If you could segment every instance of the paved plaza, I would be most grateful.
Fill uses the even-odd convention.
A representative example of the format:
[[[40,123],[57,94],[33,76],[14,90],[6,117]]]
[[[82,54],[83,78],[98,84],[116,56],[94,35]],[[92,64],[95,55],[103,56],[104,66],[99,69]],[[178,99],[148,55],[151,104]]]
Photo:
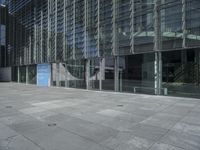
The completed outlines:
[[[119,93],[90,91],[74,89],[54,88],[40,88],[32,85],[28,85],[13,83],[0,83],[0,150],[200,150],[200,99],[154,96]]]

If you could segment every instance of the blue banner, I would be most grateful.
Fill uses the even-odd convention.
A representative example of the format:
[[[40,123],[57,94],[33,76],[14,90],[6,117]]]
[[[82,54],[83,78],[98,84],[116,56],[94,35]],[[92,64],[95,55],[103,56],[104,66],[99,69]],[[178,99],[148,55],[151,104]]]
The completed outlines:
[[[38,64],[37,67],[37,85],[40,86],[50,86],[51,80],[51,65],[49,64]]]

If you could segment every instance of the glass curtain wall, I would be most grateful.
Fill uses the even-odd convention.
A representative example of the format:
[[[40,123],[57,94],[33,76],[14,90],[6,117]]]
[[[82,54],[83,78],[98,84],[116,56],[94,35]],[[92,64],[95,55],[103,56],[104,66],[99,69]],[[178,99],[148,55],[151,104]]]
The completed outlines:
[[[60,77],[58,85],[79,88],[86,88],[87,74],[89,77],[89,89],[100,89],[100,75],[101,73],[102,87],[103,90],[114,90],[115,85],[119,85],[119,90],[126,92],[152,93],[155,83],[156,67],[157,61],[155,56],[155,50],[162,51],[163,73],[163,87],[169,88],[169,93],[175,92],[189,85],[195,89],[199,83],[199,52],[200,28],[199,15],[200,4],[199,0],[107,0],[23,0],[19,1],[13,0],[8,0],[9,20],[9,28],[7,46],[7,51],[13,66],[20,66],[31,65],[41,63],[51,63],[54,67],[53,71],[57,71],[56,64],[59,64]],[[57,73],[53,74],[53,83],[57,86]],[[22,74],[22,79],[24,75],[23,69],[20,69]],[[113,61],[119,58],[119,62]],[[24,79],[19,80],[24,82]],[[89,67],[89,73],[87,72]]]
[[[114,8],[112,9],[116,9],[113,12],[114,19],[113,26],[113,41],[114,39],[113,46],[113,53],[116,55],[122,55],[129,54],[131,53],[130,49],[131,51],[130,45],[131,47],[131,36],[130,32],[131,26],[131,8],[130,1],[128,0],[116,0],[114,4],[113,5]]]
[[[91,59],[90,62],[90,72],[89,83],[90,89],[92,89],[99,90],[100,86],[99,84],[100,80],[100,79],[102,75],[100,71],[100,61],[97,57],[96,59]]]
[[[26,66],[28,67],[28,83],[31,84],[36,84],[37,80],[37,66],[35,65]]]
[[[85,1],[81,0],[75,0],[74,3],[73,8],[74,6],[74,28],[75,26],[74,33],[74,42],[73,40],[74,44],[74,51],[75,59],[81,59],[85,57],[85,46],[84,42],[85,30],[84,31],[86,22],[85,19]]]
[[[72,0],[68,0],[66,4],[66,11],[65,9],[66,15],[65,32],[66,32],[65,36],[66,46],[65,44],[66,49],[65,52],[65,56],[66,60],[69,60],[74,58],[74,45],[73,41],[74,37],[74,14],[73,16],[74,8],[74,1]]]
[[[7,8],[3,6],[0,5],[0,67],[5,67],[10,65],[10,51],[7,50],[7,38],[8,26],[7,28],[8,21],[8,17]]]
[[[22,83],[26,83],[26,66],[23,66],[19,67],[19,82]]]
[[[149,52],[154,50],[154,35],[155,37],[154,27],[155,19],[154,15],[155,0],[135,0],[133,4],[132,2],[132,18],[131,22],[133,26],[132,27],[132,51],[135,53],[140,53]]]
[[[102,89],[105,90],[109,90],[114,91],[114,84],[115,78],[114,76],[115,72],[114,74],[115,69],[114,64],[114,58],[112,57],[107,57],[103,59],[102,62]]]
[[[200,12],[199,14],[200,8],[200,1],[196,0],[186,0],[185,3],[185,11],[186,9],[185,16],[185,29],[186,43],[186,47],[193,47],[200,46],[200,20]]]
[[[92,58],[99,56],[98,43],[99,45],[98,39],[99,41],[98,28],[99,28],[98,23],[98,8],[99,2],[96,0],[87,0],[85,3],[85,15],[86,19],[85,34],[85,44],[86,58]]]
[[[77,88],[86,89],[86,78],[85,74],[86,70],[85,65],[86,67],[85,62],[86,64],[85,60],[70,60],[72,61],[68,61],[66,62],[66,66],[67,72],[66,70],[67,77],[68,87]]]
[[[18,67],[12,67],[12,81],[17,82],[18,82]]]
[[[124,92],[138,93],[155,94],[154,91],[154,54],[152,53],[148,53],[150,54],[143,54],[131,55],[119,57],[119,91]]]
[[[168,89],[168,93],[169,95],[182,96],[180,95],[199,97],[200,95],[199,93],[200,89],[200,58],[200,51],[196,49],[189,49],[187,50],[181,51],[163,52],[163,87],[165,87]]]
[[[182,2],[181,0],[177,1],[173,0],[166,0],[162,1],[160,10],[161,16],[161,32],[162,40],[161,38],[162,48],[164,50],[169,50],[181,48],[183,45],[183,33],[182,26],[183,28],[182,19]]]
[[[99,2],[99,34],[99,52],[101,57],[110,56],[111,56],[112,52],[112,5],[113,1],[111,0],[102,0],[100,1]]]

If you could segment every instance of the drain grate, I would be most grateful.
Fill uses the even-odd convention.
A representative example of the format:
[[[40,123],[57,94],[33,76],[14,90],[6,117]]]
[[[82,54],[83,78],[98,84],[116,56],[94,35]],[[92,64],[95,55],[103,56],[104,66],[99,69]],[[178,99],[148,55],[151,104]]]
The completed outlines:
[[[50,127],[52,127],[58,125],[55,123],[51,123],[47,125]]]

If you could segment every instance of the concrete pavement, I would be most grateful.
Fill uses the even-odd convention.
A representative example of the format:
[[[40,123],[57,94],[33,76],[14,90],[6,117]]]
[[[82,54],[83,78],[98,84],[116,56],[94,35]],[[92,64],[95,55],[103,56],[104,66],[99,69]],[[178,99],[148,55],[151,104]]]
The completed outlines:
[[[83,91],[85,90],[57,88],[41,88],[31,85],[26,85],[14,83],[0,83],[0,150],[200,150],[200,99],[155,96],[145,95],[124,94],[107,92]]]

